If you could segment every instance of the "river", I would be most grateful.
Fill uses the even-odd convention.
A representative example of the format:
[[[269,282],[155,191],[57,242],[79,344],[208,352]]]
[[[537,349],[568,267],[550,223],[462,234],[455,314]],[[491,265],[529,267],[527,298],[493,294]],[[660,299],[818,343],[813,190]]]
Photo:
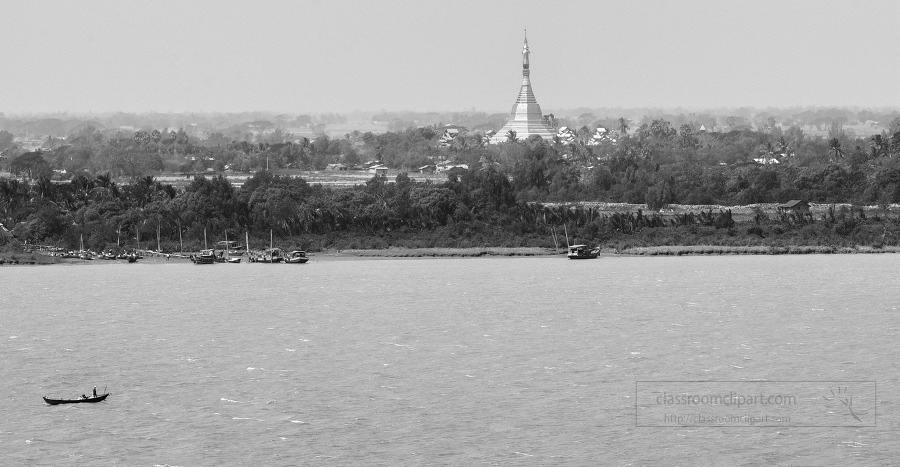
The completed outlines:
[[[477,464],[500,465],[888,465],[900,459],[900,418],[897,413],[900,347],[897,255],[849,255],[678,257],[607,257],[588,262],[557,258],[337,259],[316,256],[306,265],[220,264],[209,266],[152,263],[0,267],[0,318],[1,458],[6,465],[340,465]],[[733,420],[723,424],[659,424],[665,414],[643,394],[662,394],[689,380],[740,392],[763,380],[784,393],[800,383],[854,394],[856,412],[847,411],[829,394],[802,399],[807,408],[833,401],[813,424],[800,409],[784,408],[791,421],[765,427]],[[90,392],[95,385],[112,393],[103,403],[48,406],[40,396],[67,398]]]

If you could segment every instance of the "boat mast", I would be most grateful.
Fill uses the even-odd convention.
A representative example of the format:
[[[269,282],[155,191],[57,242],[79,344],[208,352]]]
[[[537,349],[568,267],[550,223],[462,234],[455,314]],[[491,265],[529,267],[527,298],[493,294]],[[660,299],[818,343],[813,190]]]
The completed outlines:
[[[247,253],[248,257],[248,262],[249,260],[250,255],[249,242],[249,231],[245,231],[245,249]]]
[[[228,252],[229,247],[227,233],[227,228],[225,231],[225,251],[224,255],[226,259],[227,260],[229,256],[229,250]]]
[[[182,232],[181,227],[180,220],[178,220],[179,239],[180,247],[180,254],[184,255],[183,254],[183,245]]]
[[[158,221],[157,230],[157,252],[161,252],[160,241],[160,225]]]
[[[568,250],[570,246],[569,240],[567,232],[567,228],[566,224],[564,224],[565,234],[566,235],[567,249]]]
[[[204,249],[208,249],[207,242],[206,227],[205,229],[204,227]]]

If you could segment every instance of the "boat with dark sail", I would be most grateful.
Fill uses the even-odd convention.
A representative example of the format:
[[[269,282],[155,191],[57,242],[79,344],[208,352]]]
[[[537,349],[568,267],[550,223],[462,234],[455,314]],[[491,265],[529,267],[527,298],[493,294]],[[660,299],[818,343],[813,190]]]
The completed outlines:
[[[81,403],[94,403],[104,401],[108,397],[109,393],[104,394],[93,397],[89,397],[83,396],[78,399],[52,399],[47,397],[43,397],[45,402],[50,405],[66,404]]]

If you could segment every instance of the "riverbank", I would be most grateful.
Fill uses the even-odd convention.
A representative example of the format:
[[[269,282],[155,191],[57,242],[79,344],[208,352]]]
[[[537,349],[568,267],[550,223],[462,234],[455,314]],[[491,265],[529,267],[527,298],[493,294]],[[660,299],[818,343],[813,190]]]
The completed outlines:
[[[855,254],[900,253],[900,247],[894,246],[874,247],[866,246],[848,247],[815,245],[805,246],[765,246],[761,245],[745,246],[699,245],[669,245],[620,248],[601,248],[600,257],[649,256],[741,255],[829,254]],[[382,249],[328,249],[308,254],[312,261],[323,260],[365,258],[466,258],[489,257],[564,257],[565,251],[539,247],[491,247],[469,248],[414,248],[393,247]],[[0,253],[0,266],[67,264],[114,264],[122,262],[96,259],[87,261],[76,258],[66,259],[47,255],[39,252],[15,253]],[[170,264],[189,262],[189,255],[169,254],[146,252],[139,263]]]
[[[543,256],[562,255],[564,252],[540,247],[494,247],[472,248],[400,248],[394,247],[385,249],[360,249],[326,250],[316,254],[315,257],[380,257],[403,258],[448,257],[472,257],[495,256]]]
[[[886,246],[880,248],[864,246],[855,247],[821,246],[816,245],[808,246],[729,246],[707,245],[682,245],[680,246],[660,246],[628,248],[616,252],[617,255],[630,256],[673,256],[696,255],[772,255],[795,254],[861,254],[884,253],[900,253],[900,247]]]

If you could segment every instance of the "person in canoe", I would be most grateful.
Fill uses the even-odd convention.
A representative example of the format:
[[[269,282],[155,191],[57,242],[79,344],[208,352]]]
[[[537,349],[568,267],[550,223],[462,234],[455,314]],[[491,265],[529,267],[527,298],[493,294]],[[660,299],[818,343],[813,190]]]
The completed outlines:
[[[95,385],[93,388],[93,397],[97,398],[97,389]]]
[[[80,397],[82,397],[82,399],[88,399],[88,397],[84,394]]]

